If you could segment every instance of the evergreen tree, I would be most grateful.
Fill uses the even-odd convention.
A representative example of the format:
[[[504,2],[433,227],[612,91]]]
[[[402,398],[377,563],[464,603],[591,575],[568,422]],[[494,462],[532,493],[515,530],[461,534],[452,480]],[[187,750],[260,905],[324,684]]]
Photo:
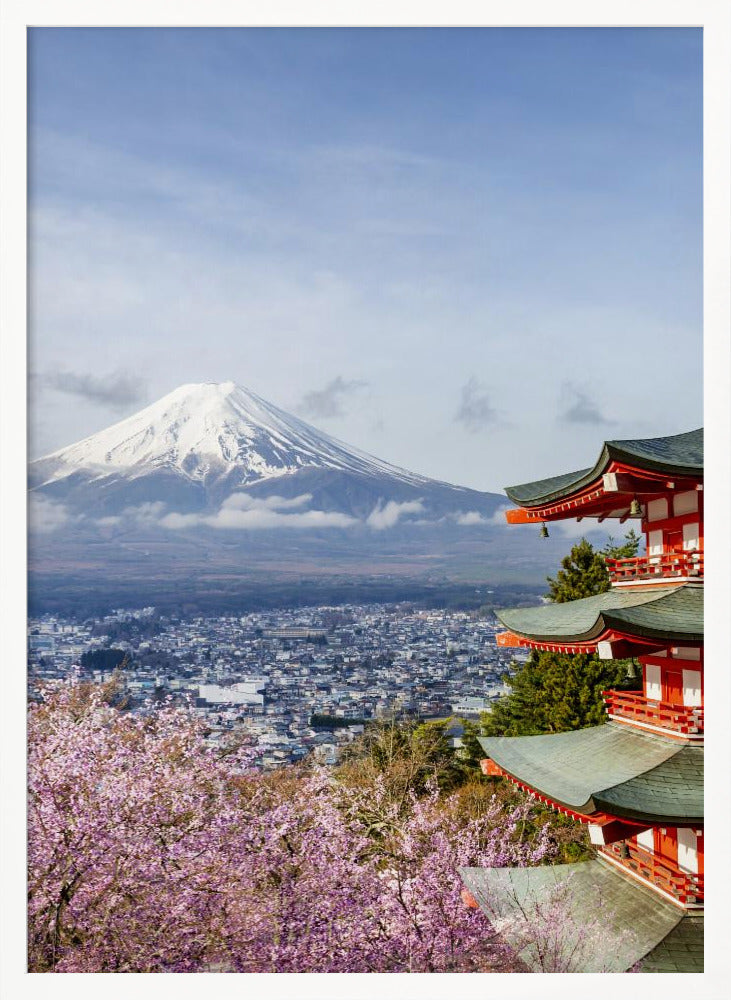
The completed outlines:
[[[484,752],[478,741],[481,731],[479,723],[465,718],[459,718],[463,730],[461,739],[462,747],[458,752],[458,757],[468,777],[470,771],[479,771],[480,761],[484,756]]]
[[[605,719],[604,706],[601,694],[603,690],[624,686],[627,678],[627,661],[603,660],[592,654],[569,655],[543,651],[533,651],[526,662],[506,679],[511,692],[500,699],[482,719],[484,735],[517,736],[566,731],[601,724]]]
[[[637,556],[641,539],[641,537],[631,528],[625,537],[624,543],[616,543],[613,538],[609,536],[607,543],[601,551],[602,557],[615,559],[632,558]]]
[[[595,595],[609,589],[610,580],[608,571],[604,557],[583,537],[563,559],[555,578],[548,577],[549,590],[548,597],[552,603],[564,603]]]
[[[594,654],[568,655],[545,651],[532,651],[527,661],[505,679],[511,691],[499,700],[482,718],[483,733],[489,736],[499,735],[514,736],[566,731],[600,724],[606,719],[601,692],[608,689],[627,686],[629,663],[625,660],[601,660]],[[640,538],[631,530],[623,543],[617,544],[610,538],[605,548],[598,552],[584,537],[574,545],[554,578],[548,578],[550,600],[554,603],[562,603],[592,596],[607,591],[611,583],[604,558],[627,558],[636,555]]]

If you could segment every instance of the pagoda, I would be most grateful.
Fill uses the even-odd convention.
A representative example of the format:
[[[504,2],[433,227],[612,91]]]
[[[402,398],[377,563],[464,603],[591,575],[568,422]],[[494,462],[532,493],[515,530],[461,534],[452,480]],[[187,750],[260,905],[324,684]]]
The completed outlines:
[[[498,645],[564,653],[594,653],[603,659],[633,659],[641,668],[641,690],[603,691],[607,720],[603,725],[550,735],[482,738],[484,774],[504,777],[548,805],[587,825],[595,858],[574,864],[526,868],[462,868],[467,905],[480,906],[509,942],[520,948],[520,922],[533,904],[560,882],[566,887],[567,905],[579,926],[592,915],[598,898],[607,903],[603,955],[590,958],[584,971],[623,971],[640,963],[642,972],[702,972],[703,898],[703,433],[701,429],[669,437],[605,442],[594,467],[505,489],[517,507],[506,511],[508,523],[542,525],[567,518],[640,519],[647,553],[634,558],[607,560],[612,585],[608,592],[566,603],[508,610],[496,613],[507,631],[498,636]],[[529,948],[520,953],[529,967],[538,968]]]

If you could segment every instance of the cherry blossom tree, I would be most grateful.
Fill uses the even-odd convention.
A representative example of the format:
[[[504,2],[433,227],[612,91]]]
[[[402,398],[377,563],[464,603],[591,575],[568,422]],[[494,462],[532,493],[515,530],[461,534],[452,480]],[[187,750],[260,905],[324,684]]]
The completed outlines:
[[[29,952],[32,971],[83,972],[400,972],[487,971],[504,965],[504,954],[484,914],[463,904],[459,866],[533,864],[548,857],[548,836],[527,842],[520,834],[529,806],[507,810],[496,798],[478,817],[465,821],[453,797],[441,795],[435,784],[396,803],[380,780],[361,786],[339,782],[329,769],[295,767],[276,777],[259,772],[252,751],[243,746],[226,753],[207,745],[204,729],[187,710],[163,705],[142,716],[112,708],[106,689],[77,683],[43,692],[41,701],[31,706],[29,726]]]

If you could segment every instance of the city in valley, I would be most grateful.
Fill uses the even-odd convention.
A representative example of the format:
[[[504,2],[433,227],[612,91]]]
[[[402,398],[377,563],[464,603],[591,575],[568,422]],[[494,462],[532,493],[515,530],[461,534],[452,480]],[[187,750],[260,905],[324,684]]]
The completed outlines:
[[[29,620],[29,696],[37,697],[38,682],[55,683],[74,675],[99,683],[117,677],[129,710],[145,714],[164,699],[189,704],[210,730],[208,740],[218,744],[243,735],[256,745],[260,767],[272,768],[315,755],[320,762],[336,764],[343,747],[361,732],[367,720],[406,715],[420,718],[477,717],[505,690],[502,679],[517,651],[498,649],[494,638],[499,626],[491,613],[414,609],[411,605],[353,604],[336,607],[311,607],[234,616],[185,618],[159,615],[154,608],[119,611],[80,623],[49,614]]]

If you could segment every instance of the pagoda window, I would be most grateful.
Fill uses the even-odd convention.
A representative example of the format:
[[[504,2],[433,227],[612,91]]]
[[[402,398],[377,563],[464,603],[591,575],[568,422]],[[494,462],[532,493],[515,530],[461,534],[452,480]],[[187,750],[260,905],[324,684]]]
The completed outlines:
[[[662,530],[655,530],[648,533],[647,549],[649,558],[662,556],[663,552],[663,534]]]
[[[668,519],[668,504],[667,499],[663,498],[648,501],[647,508],[647,521],[656,521]]]
[[[698,493],[695,491],[680,493],[674,497],[673,502],[674,515],[678,516],[691,513],[698,511]]]
[[[661,667],[655,664],[645,664],[644,670],[645,672],[645,695],[649,700],[662,701]]]
[[[672,653],[674,658],[688,660],[701,660],[701,651],[699,647],[672,647]]]
[[[652,827],[637,834],[636,839],[637,845],[647,851],[648,853],[653,854],[655,841],[654,832]]]
[[[694,522],[683,525],[683,548],[686,550],[697,550],[699,547],[699,525],[697,522]]]
[[[683,696],[683,704],[688,707],[693,706],[702,706],[702,682],[700,670],[694,670],[682,669]]]
[[[699,868],[698,862],[697,837],[694,829],[684,828],[678,828],[677,833],[677,849],[678,853],[677,857],[679,870],[687,873],[698,874]]]

